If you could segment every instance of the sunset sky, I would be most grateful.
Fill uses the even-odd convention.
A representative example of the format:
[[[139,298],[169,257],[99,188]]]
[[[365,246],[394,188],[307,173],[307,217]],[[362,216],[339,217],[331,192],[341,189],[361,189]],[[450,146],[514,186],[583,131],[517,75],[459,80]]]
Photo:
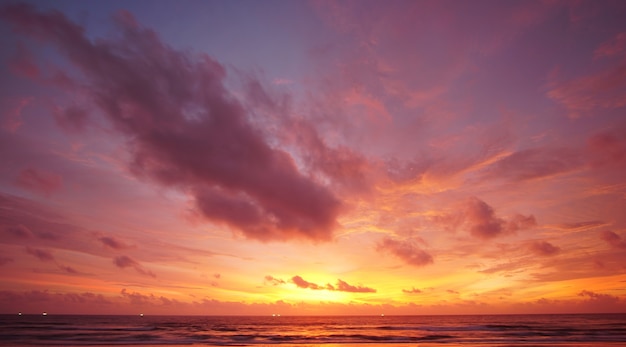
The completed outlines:
[[[626,312],[626,1],[42,1],[18,2],[1,0],[0,11],[0,313],[179,314],[219,315],[224,314],[446,314]]]

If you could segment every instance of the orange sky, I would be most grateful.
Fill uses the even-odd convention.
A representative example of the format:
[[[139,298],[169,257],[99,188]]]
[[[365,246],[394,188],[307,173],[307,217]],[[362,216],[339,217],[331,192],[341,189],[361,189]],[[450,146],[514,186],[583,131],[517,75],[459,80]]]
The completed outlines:
[[[626,6],[620,2],[391,1],[211,2],[59,2],[31,1],[23,3],[1,2],[0,15],[0,159],[0,313],[181,314],[446,314],[626,312],[626,23]]]

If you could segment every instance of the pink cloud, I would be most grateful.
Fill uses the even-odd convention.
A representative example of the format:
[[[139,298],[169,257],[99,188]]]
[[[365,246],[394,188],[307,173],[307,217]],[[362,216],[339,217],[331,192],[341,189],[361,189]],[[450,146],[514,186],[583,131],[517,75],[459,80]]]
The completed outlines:
[[[33,235],[32,231],[28,228],[21,224],[14,226],[8,226],[4,228],[4,232],[14,237],[20,238],[24,238],[28,239],[33,237]]]
[[[9,61],[9,64],[11,71],[17,74],[34,79],[38,77],[41,73],[39,68],[34,61],[31,51],[26,48],[22,43],[18,43],[16,53],[14,57]]]
[[[561,250],[559,247],[555,246],[550,243],[546,241],[534,241],[527,246],[529,250],[536,255],[543,256],[552,256],[558,254]]]
[[[584,290],[580,292],[579,291],[578,295],[598,305],[604,306],[608,304],[619,304],[621,300],[619,297],[607,294],[597,293],[592,291]]]
[[[122,256],[118,256],[113,259],[113,263],[118,267],[123,269],[129,267],[134,268],[138,273],[155,278],[157,276],[152,272],[143,268],[138,262],[127,256],[123,255]]]
[[[42,195],[49,196],[61,189],[63,182],[62,177],[54,173],[33,168],[26,168],[20,172],[16,180],[16,185]]]
[[[613,167],[626,164],[626,136],[620,133],[626,130],[623,127],[616,132],[603,132],[594,134],[588,139],[587,144],[590,151],[590,162],[593,167]]]
[[[351,285],[344,281],[338,278],[336,286],[336,290],[339,291],[357,293],[375,293],[376,289],[364,286],[360,286]]]
[[[68,273],[73,274],[78,274],[79,272],[72,267],[70,266],[58,265],[59,268]]]
[[[612,231],[606,230],[602,232],[601,232],[600,236],[602,240],[603,240],[612,247],[614,248],[621,249],[626,249],[626,240],[619,235]]]
[[[466,227],[471,235],[480,239],[489,239],[504,235],[510,234],[535,227],[537,224],[535,217],[532,215],[525,216],[517,213],[507,220],[497,216],[493,208],[485,202],[475,197],[471,197],[465,203],[459,217],[455,219],[448,218],[443,220],[451,220],[455,222],[458,227]],[[459,225],[460,220],[463,224]]]
[[[32,103],[33,99],[32,97],[20,97],[22,98],[10,99],[6,99],[1,101],[0,105],[2,113],[1,125],[3,129],[7,131],[12,133],[17,131],[21,127],[23,123],[22,117],[22,113],[25,107]]]
[[[409,265],[419,267],[425,266],[433,263],[433,256],[420,248],[409,240],[406,241],[396,240],[389,238],[384,238],[377,246],[377,250],[380,251],[388,252],[400,259]]]
[[[595,58],[610,57],[626,53],[626,33],[623,32],[618,34],[612,39],[602,44],[595,50],[594,55]]]
[[[179,187],[193,194],[199,210],[207,219],[227,224],[250,238],[262,240],[284,240],[292,238],[306,238],[314,240],[330,240],[341,203],[331,191],[313,179],[300,173],[288,153],[269,146],[260,133],[250,122],[245,108],[226,88],[223,82],[226,75],[224,67],[207,55],[192,56],[175,50],[162,43],[155,32],[139,25],[128,12],[120,12],[115,19],[122,37],[118,40],[88,40],[82,27],[70,21],[58,11],[39,12],[28,4],[6,6],[1,15],[10,22],[16,32],[54,44],[84,74],[87,83],[86,90],[117,131],[127,136],[132,157],[131,168],[136,176],[170,186]],[[199,110],[192,115],[187,110]]]
[[[126,249],[131,247],[113,237],[107,236],[102,236],[104,237],[99,237],[98,240],[102,242],[102,244],[110,248],[117,250]],[[123,260],[122,263],[126,263]]]
[[[327,284],[324,286],[309,282],[305,280],[300,276],[294,276],[291,280],[297,287],[305,289],[320,290],[338,291],[356,293],[372,293],[377,291],[372,288],[364,286],[360,286],[351,285],[344,281],[338,278],[336,285]]]
[[[552,89],[547,94],[550,98],[563,105],[569,112],[569,118],[578,118],[582,116],[592,116],[600,110],[605,109],[618,109],[626,106],[626,60],[617,65],[594,74],[589,75],[563,82],[555,83]]]
[[[86,128],[88,119],[88,115],[86,110],[77,106],[70,106],[63,110],[59,108],[54,108],[54,117],[57,124],[60,128],[69,133],[77,133],[82,131]]]
[[[419,294],[423,292],[423,291],[414,287],[411,289],[402,289],[402,292],[408,294]]]
[[[127,288],[123,288],[120,292],[121,295],[129,300],[131,304],[136,305],[144,305],[148,304],[154,300],[155,296],[151,294],[152,295],[147,295],[136,292],[130,292],[125,289]]]
[[[276,278],[270,275],[266,275],[263,282],[268,283],[274,286],[287,283],[282,279]]]
[[[54,261],[55,259],[51,252],[49,250],[41,249],[36,248],[26,247],[26,253],[27,253],[35,257],[41,261],[47,262],[50,261]]]
[[[328,289],[327,288],[305,280],[300,276],[295,276],[290,280],[300,288],[306,288],[315,290],[326,289]]]
[[[134,267],[135,266],[139,266],[139,263],[138,263],[129,257],[127,256],[119,256],[114,258],[114,264],[119,267],[121,268],[125,268],[130,266]]]
[[[483,201],[473,197],[468,200],[466,207],[465,216],[470,225],[469,233],[474,236],[483,239],[489,239],[503,234],[506,230],[504,227],[505,221],[495,215],[493,208]]]
[[[526,216],[519,214],[515,214],[507,223],[507,230],[513,232],[521,230],[526,230],[537,226],[537,221],[533,215]]]
[[[2,266],[14,261],[14,259],[9,257],[1,256],[0,257],[0,266]]]

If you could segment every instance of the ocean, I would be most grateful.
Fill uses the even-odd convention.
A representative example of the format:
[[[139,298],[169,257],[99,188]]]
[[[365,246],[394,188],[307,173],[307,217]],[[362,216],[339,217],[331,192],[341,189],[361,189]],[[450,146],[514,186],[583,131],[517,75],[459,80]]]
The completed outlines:
[[[210,346],[253,346],[282,344],[304,346],[318,345],[349,346],[368,344],[367,347],[392,345],[431,346],[548,346],[556,345],[579,346],[626,346],[626,314],[534,315],[408,316],[144,316],[49,315],[45,316],[39,315],[0,315],[0,346],[35,346],[46,345],[69,346],[117,346],[122,345],[145,346],[172,346],[187,345]]]

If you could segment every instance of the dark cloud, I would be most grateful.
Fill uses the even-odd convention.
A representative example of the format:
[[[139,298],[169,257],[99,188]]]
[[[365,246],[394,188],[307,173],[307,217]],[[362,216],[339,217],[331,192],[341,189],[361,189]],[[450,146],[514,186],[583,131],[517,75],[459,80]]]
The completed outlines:
[[[254,239],[263,240],[284,240],[294,238],[330,240],[341,203],[329,189],[301,173],[287,152],[270,146],[250,121],[246,109],[224,85],[226,74],[224,67],[207,55],[196,56],[175,50],[163,43],[155,32],[138,24],[129,12],[119,12],[115,19],[119,35],[118,39],[100,39],[93,41],[85,36],[84,29],[56,11],[39,12],[31,5],[4,6],[0,15],[10,22],[16,32],[54,44],[85,77],[85,90],[116,129],[127,137],[132,160],[131,168],[135,175],[169,186],[179,187],[193,194],[200,213],[210,220],[223,223]],[[75,119],[84,118],[77,113]]]
[[[14,259],[9,257],[0,256],[0,266],[2,266],[7,264],[13,261],[14,261]]]
[[[600,236],[602,240],[603,240],[611,246],[611,247],[619,249],[626,249],[626,240],[619,235],[612,231],[607,230],[602,232],[601,232]]]
[[[65,305],[68,303],[76,304],[77,303],[81,304],[85,303],[103,305],[113,304],[101,294],[97,294],[88,292],[78,293],[51,293],[48,291],[33,290],[28,292],[4,291],[0,292],[0,302],[13,304],[17,303],[24,306],[31,306],[34,302],[38,307],[42,303],[55,303]]]
[[[376,292],[376,290],[372,288],[363,286],[357,286],[351,285],[340,279],[338,279],[335,290],[340,291],[358,293],[372,293]]]
[[[54,257],[51,252],[47,250],[28,247],[26,247],[26,253],[32,255],[37,258],[41,261],[55,261]]]
[[[490,239],[499,236],[531,228],[537,225],[535,217],[531,215],[527,216],[517,214],[508,220],[496,216],[494,209],[485,202],[475,197],[470,197],[466,203],[463,218],[469,229],[470,234],[480,239]]]
[[[78,274],[78,271],[73,268],[73,267],[61,265],[58,265],[59,268],[68,273],[73,274]]]
[[[558,254],[561,250],[559,247],[555,246],[550,243],[546,241],[534,241],[527,246],[529,250],[536,255],[543,256],[552,256]]]
[[[264,277],[265,283],[268,283],[275,286],[278,285],[287,283],[282,279],[276,278],[270,275],[268,275]]]
[[[498,236],[507,230],[504,228],[505,222],[503,219],[496,217],[493,208],[483,201],[473,197],[468,200],[466,207],[466,213],[465,215],[467,220],[470,224],[469,232],[474,236],[483,239],[489,239]]]
[[[407,264],[418,267],[424,266],[433,263],[433,257],[428,253],[409,241],[400,241],[389,238],[385,238],[377,244],[377,250],[388,252],[402,260]]]
[[[122,256],[115,257],[113,261],[115,265],[121,268],[132,267],[139,266],[139,263],[130,258],[130,257],[122,255]]]
[[[13,73],[27,77],[32,78],[37,78],[40,74],[40,70],[35,62],[31,51],[24,45],[18,42],[16,53],[8,63],[10,68]]]
[[[118,240],[112,237],[106,236],[102,236],[104,237],[99,237],[98,240],[102,242],[104,245],[113,249],[118,250],[129,248],[129,246]]]
[[[526,216],[519,214],[515,214],[507,223],[507,230],[511,232],[515,232],[532,228],[537,226],[537,221],[533,215]]]
[[[59,190],[63,185],[62,177],[53,173],[32,168],[26,168],[20,172],[15,182],[16,185],[18,186],[42,195],[49,196]]]
[[[336,285],[327,284],[324,286],[304,280],[301,276],[295,276],[290,280],[300,288],[310,289],[315,290],[322,290],[337,291],[357,293],[372,293],[377,291],[375,289],[363,286],[357,286],[351,285],[344,281],[338,278]]]
[[[316,290],[325,289],[325,287],[317,285],[317,284],[304,280],[301,276],[295,276],[290,280],[300,288],[306,288]]]
[[[70,133],[79,132],[83,131],[87,126],[88,116],[87,112],[83,109],[74,105],[62,110],[60,109],[54,109],[54,117],[57,125],[65,131]]]
[[[402,293],[403,292],[407,294],[418,294],[423,292],[423,291],[414,287],[411,289],[402,289]]]
[[[599,303],[612,303],[616,304],[620,302],[620,298],[616,296],[612,296],[612,295],[593,292],[593,291],[584,290],[580,292],[579,291],[578,296],[584,297],[591,301]]]
[[[4,228],[5,233],[18,238],[32,238],[33,234],[30,229],[21,224],[14,226],[9,226]]]
[[[143,268],[138,262],[127,256],[123,255],[122,256],[118,256],[113,259],[113,262],[117,267],[122,268],[132,267],[139,273],[143,275],[149,276],[154,278],[156,275],[150,271]]]
[[[152,295],[147,295],[135,292],[130,292],[125,289],[127,288],[123,288],[120,292],[121,296],[129,300],[131,304],[136,305],[144,305],[148,304],[155,299],[155,296],[151,294]]]

